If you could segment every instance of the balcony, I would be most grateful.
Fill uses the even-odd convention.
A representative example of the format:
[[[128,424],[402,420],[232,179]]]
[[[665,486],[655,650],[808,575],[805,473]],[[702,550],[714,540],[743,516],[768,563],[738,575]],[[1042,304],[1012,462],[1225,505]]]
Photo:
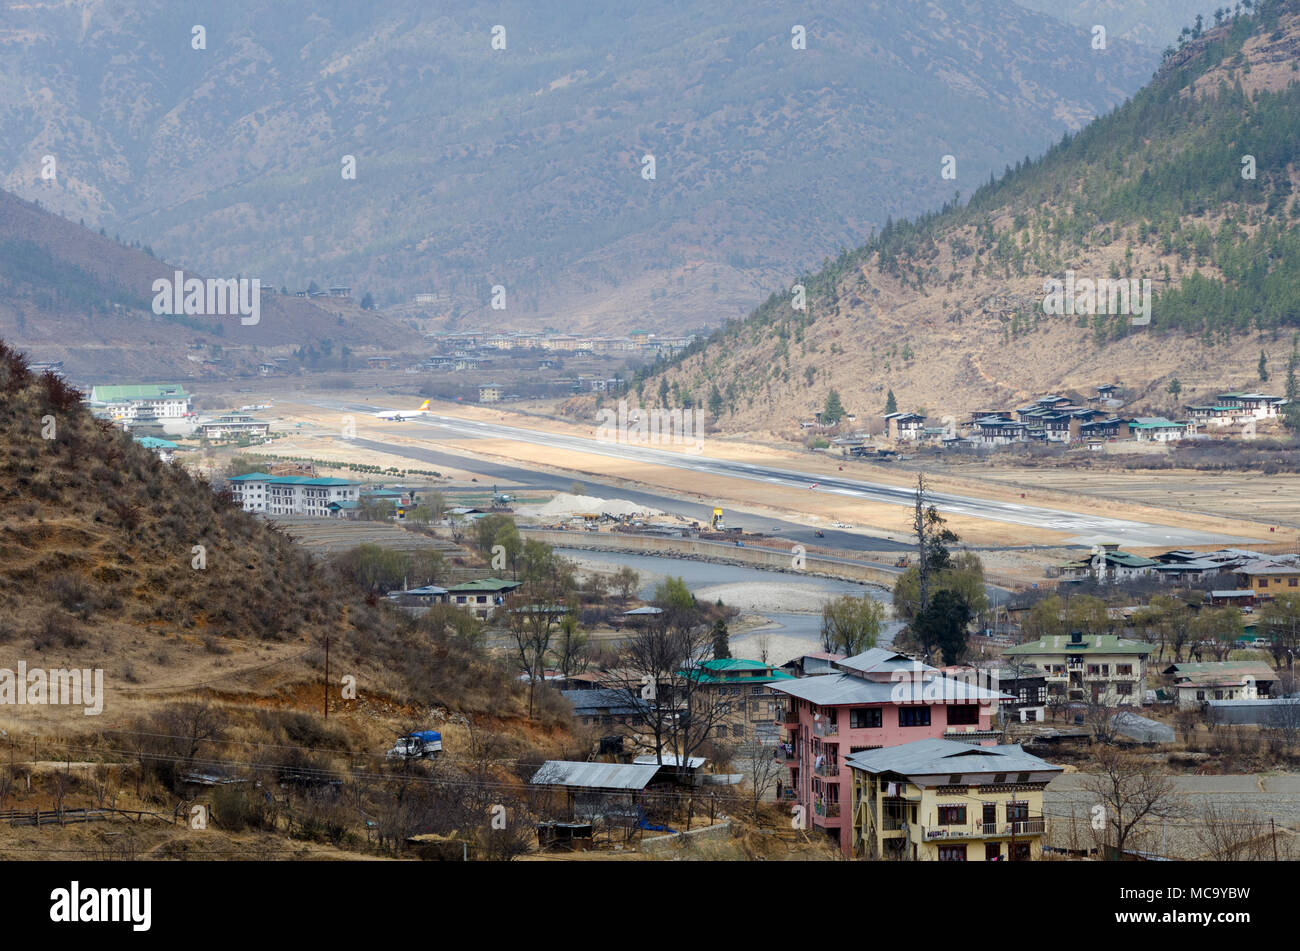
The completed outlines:
[[[814,806],[814,811],[817,816],[828,818],[837,818],[841,816],[840,802],[827,802],[818,800]]]
[[[840,774],[840,768],[838,760],[825,760],[818,765],[815,765],[813,772],[818,776],[826,778],[837,778]]]
[[[839,724],[823,719],[814,722],[813,729],[814,736],[823,737],[837,737],[839,732]]]
[[[800,715],[796,712],[786,712],[781,719],[781,722],[786,726],[798,726],[800,722]]]
[[[923,836],[926,841],[945,839],[971,839],[1010,838],[1013,834],[1013,827],[1015,837],[1025,837],[1044,834],[1044,821],[1043,817],[1033,817],[1014,822],[995,822],[989,823],[979,822],[956,825],[923,827]]]

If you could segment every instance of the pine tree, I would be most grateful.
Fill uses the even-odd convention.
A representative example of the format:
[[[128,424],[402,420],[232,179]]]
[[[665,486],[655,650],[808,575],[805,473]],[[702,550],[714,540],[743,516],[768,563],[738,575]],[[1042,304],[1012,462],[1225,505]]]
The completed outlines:
[[[885,414],[889,414],[898,412],[896,398],[892,389],[888,391],[885,409]]]
[[[1261,350],[1258,366],[1258,375],[1261,382],[1267,382],[1269,378],[1265,351]]]
[[[835,389],[831,389],[827,395],[822,414],[822,422],[828,424],[833,425],[839,422],[845,414],[845,412],[840,400],[838,393]]]
[[[717,618],[713,628],[713,655],[715,659],[725,659],[730,658],[728,626],[723,618]]]
[[[708,400],[708,406],[709,414],[716,420],[721,416],[724,405],[724,399],[718,387],[715,383],[711,390]]]

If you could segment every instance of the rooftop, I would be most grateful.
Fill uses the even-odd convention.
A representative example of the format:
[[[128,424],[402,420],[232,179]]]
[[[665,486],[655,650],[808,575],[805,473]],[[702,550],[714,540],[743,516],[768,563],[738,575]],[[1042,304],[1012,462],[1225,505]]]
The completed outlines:
[[[1079,642],[1072,641],[1072,635],[1059,635],[1042,638],[1009,648],[1003,653],[1009,655],[1062,654],[1120,654],[1147,655],[1155,650],[1155,645],[1123,638],[1116,635],[1084,635]]]
[[[535,785],[546,785],[598,789],[611,789],[631,791],[643,790],[659,771],[659,765],[627,764],[614,764],[594,762],[546,761],[533,776],[530,782]]]
[[[941,738],[928,738],[909,743],[851,754],[845,761],[850,767],[875,774],[896,773],[909,776],[936,776],[946,785],[952,776],[960,774],[1044,773],[1057,774],[1063,771],[1062,767],[1053,765],[1013,744],[983,747]],[[1049,778],[1040,776],[1037,782]]]
[[[362,484],[357,481],[338,478],[326,478],[299,476],[275,476],[262,472],[255,472],[227,478],[227,482],[263,482],[284,485],[305,485],[321,487],[332,486],[348,486]]]
[[[775,690],[820,706],[833,706],[858,704],[911,703],[967,703],[1015,698],[963,681],[941,676],[933,676],[921,681],[872,681],[852,674],[842,673],[795,679],[773,685]]]

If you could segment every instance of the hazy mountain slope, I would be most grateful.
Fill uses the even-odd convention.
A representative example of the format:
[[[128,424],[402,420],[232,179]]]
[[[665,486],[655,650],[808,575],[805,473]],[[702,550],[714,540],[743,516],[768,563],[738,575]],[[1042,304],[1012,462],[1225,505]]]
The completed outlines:
[[[1261,350],[1273,375],[1265,388],[1280,389],[1300,312],[1300,172],[1300,2],[1268,3],[1266,16],[1214,31],[1176,55],[1157,79],[1125,106],[1049,151],[1045,157],[977,191],[969,204],[886,229],[876,240],[805,279],[811,299],[807,311],[793,311],[789,294],[775,295],[746,320],[735,322],[663,374],[672,399],[708,402],[715,385],[724,429],[766,431],[791,428],[796,416],[820,407],[830,387],[837,388],[848,410],[877,415],[893,389],[901,409],[925,410],[936,418],[1013,405],[1030,395],[1118,380],[1145,397],[1146,405],[1177,412],[1180,403],[1219,387],[1265,385],[1256,372]],[[1064,280],[1068,269],[1094,279],[1151,279],[1155,298],[1150,326],[1132,327],[1127,316],[1047,316],[1042,309],[1046,280]],[[650,379],[641,388],[650,400],[660,392],[660,380]],[[1255,159],[1256,178],[1242,177],[1245,155]],[[1181,401],[1167,390],[1175,376],[1182,386]]]
[[[154,279],[174,279],[175,268],[142,249],[133,249],[0,190],[0,335],[38,360],[64,360],[71,376],[81,380],[103,380],[110,376],[188,379],[202,374],[221,375],[256,369],[260,353],[281,352],[329,339],[340,345],[370,345],[377,339],[392,339],[398,330],[388,318],[334,301],[320,303],[278,294],[271,288],[262,289],[260,320],[255,326],[243,325],[238,317],[157,317],[152,310]],[[219,356],[222,363],[205,368],[195,361]],[[207,275],[186,272],[186,278]]]
[[[1213,25],[1213,11],[1219,7],[1230,8],[1230,4],[1213,2],[1209,0],[1014,0],[1021,6],[1053,16],[1090,30],[1095,24],[1106,27],[1108,38],[1118,37],[1162,48],[1177,41],[1180,30],[1192,25],[1197,15],[1202,15],[1206,24]]]
[[[160,0],[105,5],[86,1],[55,6],[5,2],[0,27],[0,182],[21,195],[154,247],[161,256],[219,276],[257,271],[278,284],[342,281],[392,303],[422,291],[444,296],[427,314],[486,326],[502,321],[571,327],[693,326],[746,312],[793,262],[805,267],[860,241],[889,215],[916,214],[1104,112],[1140,86],[1157,64],[1157,51],[1120,40],[1103,52],[1090,49],[1088,34],[1002,0],[835,1],[797,12],[774,0],[572,4],[468,3],[444,15],[420,0],[358,5],[235,0],[204,11],[207,50],[189,48],[195,14]],[[506,314],[487,307],[494,283],[508,288]],[[493,24],[507,27],[505,52],[489,48]],[[959,160],[956,182],[938,174],[946,153]],[[57,158],[57,180],[39,178],[44,155]],[[343,155],[357,158],[356,181],[340,176]],[[807,50],[790,47],[795,23],[807,30]],[[646,153],[657,159],[655,181],[640,177]]]

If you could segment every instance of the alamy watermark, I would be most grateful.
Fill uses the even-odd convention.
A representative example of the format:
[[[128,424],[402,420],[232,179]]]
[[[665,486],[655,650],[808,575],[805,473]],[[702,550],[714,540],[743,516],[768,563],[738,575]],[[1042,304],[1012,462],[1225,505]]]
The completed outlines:
[[[251,326],[260,323],[260,297],[261,283],[259,278],[219,279],[185,278],[183,271],[176,270],[173,279],[163,278],[156,279],[151,286],[155,295],[151,306],[155,315],[219,316],[240,315],[242,325]]]
[[[1130,325],[1143,326],[1150,324],[1152,298],[1151,279],[1104,279],[1076,278],[1075,271],[1067,270],[1064,281],[1049,277],[1044,283],[1043,312],[1049,316],[1110,314],[1130,316]]]
[[[30,705],[34,706],[61,705],[83,706],[84,716],[101,715],[103,708],[103,669],[28,668],[25,662],[20,661],[16,669],[0,668],[0,705]]]
[[[629,409],[626,400],[619,400],[617,412],[608,408],[599,410],[597,416],[599,421],[596,436],[598,442],[631,445],[663,445],[682,446],[693,452],[702,452],[706,412],[699,408],[687,409],[677,408],[671,409],[653,408]]]

